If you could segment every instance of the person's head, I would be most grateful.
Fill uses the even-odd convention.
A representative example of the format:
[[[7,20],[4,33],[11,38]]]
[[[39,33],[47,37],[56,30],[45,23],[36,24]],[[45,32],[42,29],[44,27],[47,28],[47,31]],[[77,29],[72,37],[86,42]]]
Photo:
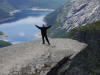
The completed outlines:
[[[45,27],[45,24],[43,24],[42,27]]]

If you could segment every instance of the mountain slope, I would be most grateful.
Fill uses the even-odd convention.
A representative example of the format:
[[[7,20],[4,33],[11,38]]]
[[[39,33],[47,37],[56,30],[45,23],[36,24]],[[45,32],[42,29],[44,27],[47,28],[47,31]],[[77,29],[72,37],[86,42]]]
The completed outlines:
[[[13,6],[11,6],[8,2],[8,0],[0,0],[0,22],[5,19],[11,17],[9,13],[9,12],[14,10]]]
[[[5,18],[7,18],[11,17],[9,13],[12,11],[16,10],[20,10],[34,8],[42,8],[55,9],[64,4],[67,0],[41,0],[43,1],[37,0],[0,0],[0,21],[2,22],[1,18],[2,19],[5,19],[3,21],[8,20]]]
[[[43,8],[50,8],[55,9],[64,4],[67,0],[61,0],[63,1],[59,0],[41,0],[43,1],[37,0],[15,0],[17,1],[13,0],[0,0],[0,9],[5,10],[7,12],[8,12],[15,9],[25,9],[34,7]],[[56,4],[55,5],[55,3],[56,3]]]
[[[6,41],[0,40],[0,48],[5,47],[12,45],[11,43]]]
[[[63,1],[59,0],[41,0],[43,1],[37,0],[15,0],[17,1],[12,0],[8,0],[9,3],[14,7],[18,9],[23,9],[35,7],[42,8],[50,8],[54,9],[57,8],[65,2],[68,0],[61,0]]]
[[[93,21],[100,20],[100,0],[76,0],[72,5],[69,11],[68,9],[70,8],[68,7],[69,8],[63,6],[62,8],[63,8],[62,12],[65,10],[68,10],[68,12],[68,14],[67,12],[65,16],[63,15],[65,14],[58,13],[57,16],[59,16],[59,14],[61,14],[62,17],[58,17],[56,19],[56,23],[59,22],[61,22],[61,24],[54,24],[54,26],[50,29],[54,28],[52,29],[56,29],[52,31],[51,29],[49,33],[49,34],[52,38],[53,36],[56,37],[60,37],[56,35],[58,35],[65,33],[71,29],[77,26],[82,25],[93,22]],[[59,34],[59,32],[63,32],[61,33]],[[55,17],[54,15],[53,19]],[[48,18],[48,20],[47,23],[49,20]],[[61,20],[63,21],[58,21]],[[52,33],[55,32],[54,34]],[[66,3],[65,5],[67,5]],[[55,12],[57,12],[56,10]]]
[[[14,7],[7,1],[9,0],[0,0],[0,10],[2,10],[8,13],[9,12],[14,10]]]
[[[13,18],[9,13],[4,11],[5,10],[0,9],[0,23],[1,23]]]
[[[47,24],[52,24],[65,22],[64,21],[68,13],[71,8],[73,3],[75,3],[71,0],[72,1],[68,0],[68,1],[64,3],[65,4],[61,6],[61,7],[57,9],[53,12],[49,14],[45,17],[45,22],[46,20]]]

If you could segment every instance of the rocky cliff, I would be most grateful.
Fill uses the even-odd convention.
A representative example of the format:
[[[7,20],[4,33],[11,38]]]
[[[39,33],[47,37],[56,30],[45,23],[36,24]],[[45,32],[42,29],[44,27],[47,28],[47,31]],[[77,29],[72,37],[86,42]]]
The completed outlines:
[[[100,7],[99,3],[100,5],[100,0],[76,0],[76,1],[73,5],[66,18],[66,20],[63,27],[67,28],[68,30],[79,25],[83,25],[97,20],[100,20]]]
[[[58,24],[54,24],[54,25],[51,29],[51,30],[54,29],[54,30],[49,32],[50,36],[53,37],[60,37],[58,36],[59,34],[59,32],[63,32],[61,33],[60,34],[62,34],[68,32],[69,30],[77,26],[82,25],[93,22],[93,21],[100,20],[100,0],[76,0],[75,2],[70,4],[71,5],[65,6],[69,3],[66,3],[62,8],[64,9],[60,10],[62,9],[59,9],[53,13],[55,13],[59,10],[60,11],[62,11],[56,14],[57,16],[56,18],[55,17],[56,16],[52,17],[53,18],[55,18],[57,20],[55,21],[57,22],[54,22]],[[50,18],[47,16],[48,20],[47,18],[47,22],[48,24],[49,19],[50,21],[51,17]],[[67,12],[67,13],[65,12],[66,10]],[[60,21],[60,25],[59,23]],[[64,13],[61,13],[62,12]]]
[[[88,44],[88,46],[76,55],[71,61],[71,62],[70,66],[66,65],[69,63],[64,62],[62,62],[67,60],[65,58],[60,61],[60,63],[59,63],[48,72],[47,75],[100,75],[100,21],[95,21],[97,22],[90,23],[84,26],[80,26],[75,28],[71,30],[62,37],[66,38],[70,38],[78,40],[82,42],[84,42]],[[61,66],[58,68],[56,67]],[[60,64],[61,63],[63,64]]]
[[[71,58],[73,58],[73,57],[87,46],[85,43],[82,43],[75,40],[69,39],[50,39],[51,43],[51,46],[46,45],[48,44],[42,45],[40,40],[38,40],[30,42],[18,44],[3,48],[0,48],[0,75],[46,75],[47,72],[50,71],[51,68],[58,62],[65,57],[65,58],[70,55],[72,55]]]
[[[66,58],[63,59],[50,70],[47,74],[48,75],[100,75],[100,45],[99,47],[100,41],[100,21],[97,20],[100,20],[100,0],[76,0],[71,6],[71,7],[68,12],[67,12],[65,16],[60,12],[56,14],[55,23],[53,21],[54,27],[53,25],[48,34],[52,37],[63,37],[75,39],[88,44],[87,48],[86,48],[77,54],[72,60],[70,64],[70,66],[68,66],[66,62]],[[63,10],[59,9],[57,10],[61,10],[63,12],[64,10],[68,10],[66,9],[68,8],[63,6]],[[48,20],[47,23],[51,18],[55,18],[54,17],[50,17],[49,19],[47,15]],[[60,17],[59,16],[58,18],[59,14],[61,14]],[[54,13],[57,12],[56,10]],[[62,63],[64,64],[59,64]]]

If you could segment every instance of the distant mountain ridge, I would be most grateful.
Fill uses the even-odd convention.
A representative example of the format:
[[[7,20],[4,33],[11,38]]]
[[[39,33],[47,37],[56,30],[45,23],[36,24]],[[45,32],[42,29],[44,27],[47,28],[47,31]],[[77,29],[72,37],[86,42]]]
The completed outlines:
[[[4,9],[5,11],[9,11],[15,9],[25,9],[35,7],[42,8],[46,8],[55,9],[64,4],[67,0],[61,0],[63,1],[59,0],[41,0],[43,1],[37,0],[0,0],[0,9]]]
[[[9,13],[9,12],[14,10],[14,9],[8,2],[8,0],[0,0],[0,21],[1,21],[7,18],[11,17]]]
[[[32,8],[34,7],[35,8],[42,8],[55,9],[64,4],[64,2],[68,1],[66,0],[41,0],[43,1],[37,0],[0,0],[0,19],[3,19],[11,17],[9,13],[10,12],[14,10],[20,10],[25,9],[23,10],[27,9]],[[5,13],[2,13],[3,12]],[[5,18],[5,16],[6,16],[6,17]]]
[[[6,12],[10,12],[10,11],[14,10],[14,7],[10,4],[8,0],[0,0],[0,9]]]
[[[0,9],[0,20],[4,18],[6,18],[10,17],[9,13],[5,12],[4,10]]]
[[[13,0],[8,0],[9,3],[13,6],[18,9],[24,9],[33,7],[44,8],[49,8],[53,9],[57,8],[65,2],[68,0],[41,0],[43,1],[37,0],[15,0],[17,1]]]

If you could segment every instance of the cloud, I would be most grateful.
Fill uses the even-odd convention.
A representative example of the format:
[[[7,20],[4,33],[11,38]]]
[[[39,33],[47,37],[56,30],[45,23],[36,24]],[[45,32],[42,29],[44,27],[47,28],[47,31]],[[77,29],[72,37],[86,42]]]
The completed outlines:
[[[23,36],[24,38],[25,34],[24,32],[20,32],[19,34],[22,38]]]

